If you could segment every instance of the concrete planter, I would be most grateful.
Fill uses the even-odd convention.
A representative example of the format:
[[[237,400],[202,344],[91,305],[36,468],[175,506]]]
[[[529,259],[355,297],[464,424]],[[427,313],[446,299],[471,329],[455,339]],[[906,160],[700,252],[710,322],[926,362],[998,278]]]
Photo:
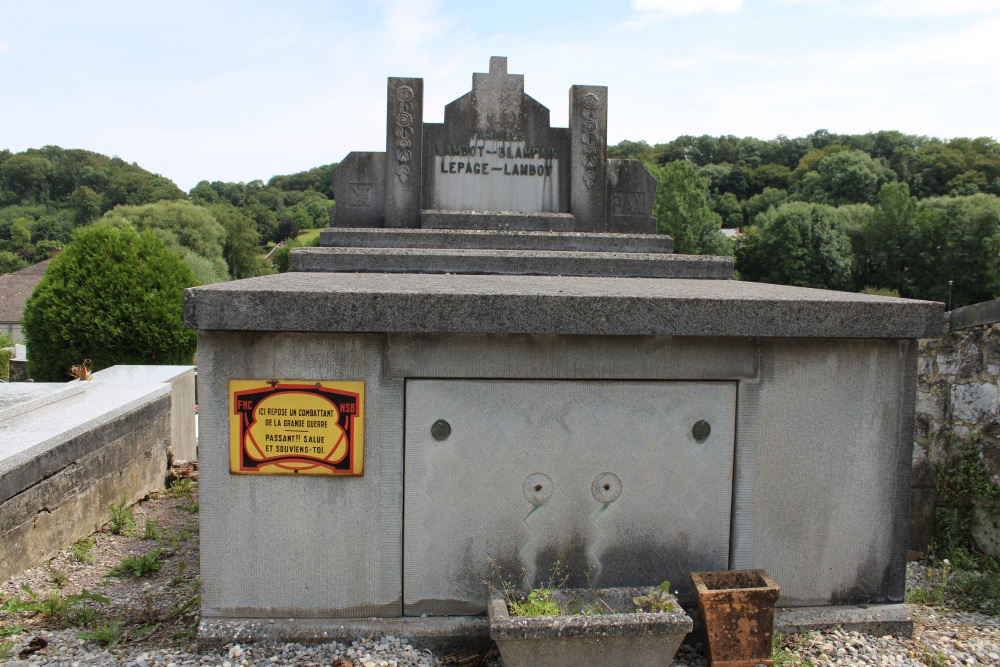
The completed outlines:
[[[781,590],[763,569],[691,573],[705,634],[707,650],[712,667],[753,667],[758,664],[771,665],[774,608]]]
[[[562,606],[567,605],[589,608],[595,605],[611,607],[609,613],[523,617],[510,615],[506,602],[499,593],[493,593],[488,604],[490,636],[498,645],[505,667],[533,667],[540,664],[549,667],[573,667],[622,664],[653,667],[670,665],[682,640],[693,628],[693,621],[678,604],[670,613],[629,613],[634,608],[633,597],[648,594],[649,588],[610,588],[606,589],[567,589],[554,591],[552,598]]]

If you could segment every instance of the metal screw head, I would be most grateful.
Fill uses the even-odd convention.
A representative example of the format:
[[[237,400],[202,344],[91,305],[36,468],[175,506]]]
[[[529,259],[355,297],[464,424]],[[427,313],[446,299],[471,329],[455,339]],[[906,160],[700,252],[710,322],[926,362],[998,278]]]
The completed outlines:
[[[549,476],[543,473],[533,473],[525,478],[522,487],[522,492],[525,498],[534,505],[540,505],[550,500],[553,494],[554,488],[552,480]]]
[[[604,472],[595,477],[592,483],[592,492],[594,499],[603,504],[613,502],[620,497],[622,490],[622,481],[616,474],[609,472]]]
[[[444,441],[451,435],[451,427],[449,423],[443,419],[439,419],[432,424],[431,429],[431,434],[434,439],[438,441]]]
[[[692,426],[692,436],[699,442],[703,442],[708,438],[711,432],[711,426],[706,420],[699,420]]]

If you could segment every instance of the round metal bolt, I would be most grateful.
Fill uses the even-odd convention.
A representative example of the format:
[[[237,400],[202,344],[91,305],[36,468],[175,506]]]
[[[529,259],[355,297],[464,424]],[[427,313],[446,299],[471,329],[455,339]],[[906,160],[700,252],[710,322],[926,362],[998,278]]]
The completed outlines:
[[[554,489],[553,483],[550,477],[543,473],[533,473],[525,478],[522,487],[522,491],[525,498],[534,505],[539,505],[545,503],[552,497]]]
[[[621,480],[616,474],[609,472],[605,472],[598,475],[594,480],[592,484],[592,493],[595,499],[602,504],[612,502],[616,500],[620,497],[622,490],[622,484]]]
[[[451,435],[451,426],[446,420],[440,419],[431,424],[431,434],[434,439],[438,441],[444,441]]]
[[[692,436],[699,442],[703,442],[708,438],[711,433],[711,426],[706,420],[699,420],[692,426]]]

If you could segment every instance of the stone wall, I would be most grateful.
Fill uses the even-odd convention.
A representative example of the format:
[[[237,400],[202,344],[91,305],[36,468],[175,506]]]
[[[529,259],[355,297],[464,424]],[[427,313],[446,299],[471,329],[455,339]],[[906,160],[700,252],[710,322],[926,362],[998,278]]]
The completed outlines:
[[[1000,482],[1000,299],[955,310],[947,314],[946,333],[942,338],[920,339],[915,424],[915,438],[910,531],[910,550],[924,552],[930,542],[935,474],[934,468],[947,462],[972,435],[980,450],[982,462],[996,482]],[[979,521],[973,529],[973,538],[981,549],[1000,556],[1000,532],[987,521]]]

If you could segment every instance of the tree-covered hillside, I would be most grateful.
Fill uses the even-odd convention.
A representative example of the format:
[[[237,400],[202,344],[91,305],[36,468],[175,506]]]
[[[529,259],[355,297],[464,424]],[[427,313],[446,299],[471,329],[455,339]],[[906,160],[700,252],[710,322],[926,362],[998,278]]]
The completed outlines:
[[[118,225],[126,220],[140,230],[150,229],[164,240],[169,248],[186,262],[202,283],[260,275],[274,270],[260,259],[263,246],[294,235],[301,229],[326,225],[333,202],[329,179],[334,165],[328,165],[297,174],[273,177],[266,185],[261,180],[248,183],[201,182],[187,195],[167,178],[149,172],[134,163],[84,150],[48,146],[19,153],[0,151],[0,273],[18,269],[51,256],[53,250],[71,242],[74,230],[100,220]]]
[[[959,306],[1000,296],[1000,144],[990,138],[944,140],[889,131],[840,136],[821,129],[805,137],[765,140],[727,136],[682,136],[669,143],[650,146],[644,141],[624,141],[608,149],[610,157],[643,159],[657,177],[662,190],[701,192],[712,219],[708,222],[703,209],[695,215],[678,215],[678,207],[653,209],[663,232],[707,239],[709,244],[691,246],[687,252],[718,252],[718,238],[707,229],[742,228],[733,248],[738,274],[742,279],[831,289],[880,291],[909,297],[941,300]],[[667,179],[663,170],[673,168],[674,177]]]
[[[821,129],[805,137],[762,140],[749,137],[682,136],[664,145],[628,140],[608,148],[609,157],[643,160],[660,183],[654,205],[660,232],[673,235],[677,253],[733,255],[741,279],[833,289],[879,291],[964,305],[1000,296],[1000,144],[990,138],[944,140],[889,131],[840,136]],[[121,159],[87,151],[49,146],[20,153],[0,152],[0,272],[11,271],[48,257],[53,249],[69,242],[75,229],[100,220],[154,231],[203,283],[254,276],[276,270],[261,260],[265,247],[307,228],[326,226],[334,202],[331,188],[333,164],[247,183],[202,180],[186,195],[169,180]],[[741,229],[734,242],[722,235],[721,227]]]

